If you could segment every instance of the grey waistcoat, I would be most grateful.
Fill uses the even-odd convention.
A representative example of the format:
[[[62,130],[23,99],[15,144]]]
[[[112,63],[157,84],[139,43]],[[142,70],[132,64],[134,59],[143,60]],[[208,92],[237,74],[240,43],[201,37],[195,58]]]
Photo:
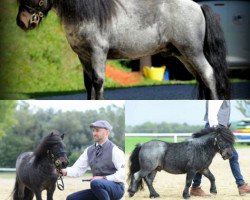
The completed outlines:
[[[97,157],[96,154],[96,146],[95,144],[89,147],[87,151],[88,161],[89,161],[89,165],[91,169],[93,176],[105,176],[113,174],[117,171],[112,161],[112,150],[115,145],[110,141],[108,139],[102,146],[102,148]]]
[[[227,127],[229,125],[230,115],[230,111],[231,109],[230,104],[230,100],[224,100],[219,110],[217,115],[218,123],[222,125]],[[206,112],[204,118],[205,121],[208,122],[208,101],[206,101]]]

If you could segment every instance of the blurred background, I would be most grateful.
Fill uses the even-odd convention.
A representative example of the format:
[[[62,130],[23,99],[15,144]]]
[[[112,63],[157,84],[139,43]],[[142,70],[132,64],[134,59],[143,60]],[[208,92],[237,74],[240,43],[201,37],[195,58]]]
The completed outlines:
[[[102,119],[109,121],[113,128],[110,138],[115,144],[124,149],[125,112],[124,101],[97,101],[93,102],[87,101],[31,101],[1,101],[0,103],[0,111],[1,115],[0,120],[0,168],[3,167],[14,168],[17,156],[22,152],[29,151],[33,151],[43,137],[49,134],[51,130],[56,129],[60,132],[65,134],[64,141],[70,162],[70,165],[72,165],[88,145],[93,144],[92,133],[89,124],[97,120]]]

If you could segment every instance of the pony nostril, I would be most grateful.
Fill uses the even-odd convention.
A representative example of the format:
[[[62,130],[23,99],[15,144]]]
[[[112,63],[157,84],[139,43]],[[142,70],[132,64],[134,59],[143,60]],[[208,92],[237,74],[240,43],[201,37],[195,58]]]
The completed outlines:
[[[30,29],[34,29],[35,28],[37,24],[35,23],[31,23],[29,26]]]

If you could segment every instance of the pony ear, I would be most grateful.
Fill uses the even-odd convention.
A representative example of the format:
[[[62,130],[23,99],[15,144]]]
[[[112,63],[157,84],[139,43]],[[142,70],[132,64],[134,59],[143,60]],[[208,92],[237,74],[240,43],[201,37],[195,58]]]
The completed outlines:
[[[50,136],[53,136],[54,133],[52,132],[51,131]]]
[[[62,134],[61,136],[62,140],[64,138],[64,134]]]

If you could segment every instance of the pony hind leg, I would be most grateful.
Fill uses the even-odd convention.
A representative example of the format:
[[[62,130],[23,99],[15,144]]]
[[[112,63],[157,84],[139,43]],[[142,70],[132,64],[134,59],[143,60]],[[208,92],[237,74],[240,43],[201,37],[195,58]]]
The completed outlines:
[[[200,52],[196,54],[198,55],[193,55],[188,57],[189,64],[190,63],[193,67],[193,69],[197,75],[196,77],[198,80],[200,85],[199,94],[200,98],[206,97],[204,98],[206,99],[211,99],[215,100],[219,98],[218,97],[216,86],[216,80],[214,75],[214,71],[212,67],[207,60],[204,55],[203,52]]]
[[[130,188],[128,190],[129,196],[131,197],[139,190],[137,189],[142,189],[143,187],[142,178],[146,177],[146,176],[151,173],[147,171],[145,171],[140,170],[134,174],[132,180]]]
[[[217,193],[217,191],[215,182],[215,178],[214,176],[209,169],[206,169],[202,171],[202,174],[209,179],[211,185],[210,188],[210,193],[214,194],[215,196]]]
[[[144,179],[147,185],[150,192],[150,198],[155,198],[160,196],[155,190],[152,184],[153,184],[153,182],[157,172],[156,170],[155,170],[151,172],[148,176],[144,177]]]

